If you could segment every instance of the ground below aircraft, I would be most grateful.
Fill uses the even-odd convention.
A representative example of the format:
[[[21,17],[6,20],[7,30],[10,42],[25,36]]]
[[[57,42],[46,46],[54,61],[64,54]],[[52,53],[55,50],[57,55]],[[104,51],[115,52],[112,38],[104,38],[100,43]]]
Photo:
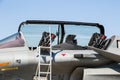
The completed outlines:
[[[21,23],[18,29],[18,32],[5,38],[1,40],[0,41],[0,80],[120,80],[120,37],[115,35],[110,38],[106,38],[105,33],[104,26],[97,23],[76,22],[68,21],[54,21],[34,20],[28,20],[26,21]]]

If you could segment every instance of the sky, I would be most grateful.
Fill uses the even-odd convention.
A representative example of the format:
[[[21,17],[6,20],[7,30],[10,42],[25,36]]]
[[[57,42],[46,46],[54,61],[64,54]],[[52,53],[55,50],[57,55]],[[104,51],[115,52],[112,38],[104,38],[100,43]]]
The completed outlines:
[[[52,20],[69,21],[86,22],[98,23],[103,25],[105,28],[105,34],[109,37],[113,36],[111,35],[116,35],[120,36],[120,0],[0,0],[0,39],[1,39],[17,32],[18,28],[20,23],[27,20]]]

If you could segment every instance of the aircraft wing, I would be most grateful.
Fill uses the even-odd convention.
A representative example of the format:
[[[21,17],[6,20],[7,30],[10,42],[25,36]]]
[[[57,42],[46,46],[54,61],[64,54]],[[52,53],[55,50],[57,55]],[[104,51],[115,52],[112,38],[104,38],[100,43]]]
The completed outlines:
[[[88,46],[88,48],[93,50],[97,52],[101,55],[116,62],[120,63],[120,49],[116,48],[111,48],[107,50],[105,50],[99,49],[94,47]]]

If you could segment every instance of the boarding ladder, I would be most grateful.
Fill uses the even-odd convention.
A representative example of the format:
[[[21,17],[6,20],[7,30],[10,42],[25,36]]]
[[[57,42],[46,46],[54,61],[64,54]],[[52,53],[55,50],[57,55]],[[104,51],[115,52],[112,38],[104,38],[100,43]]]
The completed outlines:
[[[51,35],[50,37],[50,46],[49,47],[43,46],[39,46],[38,48],[39,58],[38,65],[36,71],[36,73],[33,79],[34,80],[52,80],[52,55],[51,42]],[[43,50],[47,51],[47,53],[45,53],[45,55]],[[44,67],[45,69],[46,70],[43,69]],[[50,31],[49,30],[49,32],[50,32]],[[47,61],[46,62],[46,60],[47,60]],[[42,63],[42,61],[43,61],[43,62]]]
[[[39,51],[39,57],[40,55],[41,59],[39,59],[38,65],[36,71],[36,73],[33,80],[53,80],[51,79],[52,77],[52,57],[51,48],[49,47],[40,46],[38,47]],[[42,49],[50,51],[49,52],[49,54],[40,54],[42,53]],[[42,58],[44,62],[41,62],[41,60]],[[45,60],[47,57],[47,61]]]

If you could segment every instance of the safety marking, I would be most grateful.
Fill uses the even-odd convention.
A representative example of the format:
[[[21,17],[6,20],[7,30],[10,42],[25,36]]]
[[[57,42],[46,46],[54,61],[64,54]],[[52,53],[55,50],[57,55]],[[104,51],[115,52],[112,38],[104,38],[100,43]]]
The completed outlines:
[[[67,54],[65,53],[60,54],[63,56],[64,56]]]
[[[0,71],[9,71],[14,70],[18,70],[18,67],[14,67],[10,68],[4,68],[0,69]]]
[[[0,63],[0,68],[2,66],[6,66],[10,65],[10,62],[6,62],[4,63]]]

